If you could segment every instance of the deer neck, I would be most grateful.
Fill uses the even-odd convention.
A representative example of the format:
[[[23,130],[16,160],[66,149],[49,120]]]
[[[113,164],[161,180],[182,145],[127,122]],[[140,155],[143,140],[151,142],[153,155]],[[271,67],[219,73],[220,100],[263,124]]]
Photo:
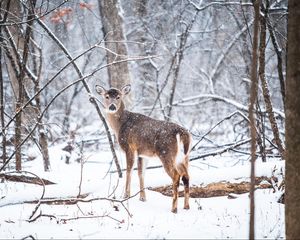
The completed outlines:
[[[125,106],[123,102],[121,102],[121,105],[119,109],[114,113],[109,113],[108,111],[107,116],[108,122],[110,126],[118,138],[118,134],[121,126],[121,121],[122,115],[123,115],[125,110]]]

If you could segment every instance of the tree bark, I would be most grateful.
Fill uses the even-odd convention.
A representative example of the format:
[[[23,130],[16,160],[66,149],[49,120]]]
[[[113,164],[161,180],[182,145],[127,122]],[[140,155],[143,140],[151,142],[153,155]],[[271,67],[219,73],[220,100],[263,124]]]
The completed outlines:
[[[39,122],[38,120],[38,137],[39,141],[40,149],[43,159],[44,171],[49,171],[50,169],[50,164],[48,146],[48,141],[46,132],[46,128],[43,123],[41,119]],[[34,45],[32,49],[34,54],[33,55],[34,71],[37,78],[35,82],[34,91],[36,93],[40,91],[40,86],[42,67],[42,51],[39,47]],[[41,113],[42,109],[41,108],[41,96],[39,93],[35,98],[37,115]],[[39,64],[37,60],[37,58],[38,54],[35,53],[36,49],[38,49],[39,53]]]
[[[147,8],[149,0],[134,0],[132,4],[133,4],[133,15],[135,24],[132,28],[136,28],[135,31],[130,34],[132,36],[128,39],[137,43],[131,46],[133,52],[140,56],[151,55],[155,54],[155,50],[153,45],[152,40],[147,31],[147,27],[146,23],[148,15],[148,8]],[[140,79],[136,83],[136,87],[141,94],[137,100],[143,106],[149,106],[154,102],[156,93],[155,85],[156,75],[156,70],[155,68],[149,59],[144,60],[136,62],[137,68],[132,72],[133,76],[132,75],[133,79]]]
[[[65,20],[52,21],[53,32],[58,39],[63,42],[67,49],[70,44],[70,39],[69,35],[70,35],[68,26],[70,23],[69,14],[67,14],[61,18]],[[64,112],[64,117],[62,123],[62,134],[65,135],[69,134],[70,122],[70,117],[72,110],[69,104],[69,99],[67,95],[63,95],[62,100],[59,104],[61,108]],[[60,49],[56,44],[50,44],[52,53],[50,57],[50,62],[56,64],[50,64],[49,66],[50,70],[54,71],[58,71],[62,65],[66,64],[66,59],[61,58],[61,54]],[[69,77],[67,72],[63,72],[59,77],[60,81],[56,81],[54,84],[56,89],[61,89],[64,85],[64,79],[68,79]],[[57,9],[58,13],[63,11],[72,9],[70,3],[65,3],[62,7]],[[51,4],[53,2],[54,5],[58,5],[62,4],[65,0],[51,0]],[[77,88],[78,84],[75,88]]]
[[[12,53],[7,47],[6,43],[3,44],[5,51],[6,57],[8,58],[7,65],[9,78],[14,92],[16,101],[15,104],[15,112],[21,107],[21,102],[23,97],[22,84],[20,84],[20,67],[17,63],[17,55]],[[21,13],[20,7],[21,8],[19,1],[13,1],[7,0],[2,2],[4,6],[7,6],[6,11],[14,14],[8,14],[7,20],[12,22],[16,21],[15,22],[19,21],[20,11]],[[20,114],[16,117],[15,126],[15,132],[14,141],[15,147],[19,145],[21,141],[21,136],[22,114]],[[13,33],[15,38],[18,45],[15,47],[22,49],[24,46],[24,39],[19,31],[18,26],[13,26],[8,29]],[[15,156],[16,162],[16,170],[21,170],[21,149],[19,148],[16,152]],[[11,41],[15,41],[12,38]]]
[[[263,95],[266,107],[266,109],[273,133],[275,143],[277,146],[279,152],[283,159],[284,157],[284,148],[281,141],[277,124],[273,110],[268,84],[265,75],[265,60],[266,38],[266,20],[265,16],[267,15],[267,11],[268,7],[264,8],[263,7],[264,12],[264,16],[260,15],[260,23],[261,29],[260,33],[259,60],[259,75],[262,85]]]
[[[102,27],[103,33],[105,40],[105,45],[107,49],[106,53],[107,57],[107,64],[124,59],[128,55],[126,46],[125,41],[126,40],[123,31],[123,20],[119,13],[120,4],[118,0],[99,0],[99,5],[102,22]],[[120,89],[122,87],[126,84],[130,83],[130,77],[129,70],[127,62],[122,62],[124,63],[115,64],[108,66],[108,70],[109,82],[110,87],[115,87]]]
[[[32,78],[33,77],[28,70],[27,65],[29,54],[29,43],[31,35],[33,20],[32,22],[34,8],[37,0],[28,1],[27,8],[22,9],[21,2],[6,0],[2,2],[7,8],[7,21],[12,22],[20,22],[23,18],[26,19],[27,23],[25,31],[23,32],[18,24],[7,26],[3,26],[5,38],[9,40],[4,42],[3,47],[6,56],[8,60],[7,65],[8,73],[15,97],[15,112],[18,112],[22,107],[24,99],[27,97],[25,90],[25,85],[27,84],[26,77]],[[21,148],[19,147],[22,141],[22,135],[24,131],[23,127],[27,122],[32,123],[35,118],[34,109],[30,106],[24,111],[16,116],[15,125],[15,134],[14,138],[16,151],[15,157],[16,161],[16,170],[21,170]]]
[[[282,51],[279,45],[275,34],[275,30],[273,26],[271,24],[271,20],[268,14],[268,12],[267,11],[265,16],[266,18],[267,25],[272,43],[277,56],[277,69],[280,85],[281,92],[283,104],[284,107],[285,105],[285,83],[283,71],[283,64]],[[268,8],[269,4],[269,0],[266,0],[267,7],[265,8]]]
[[[30,2],[29,0],[29,5],[27,18],[28,24],[25,31],[23,50],[22,62],[20,66],[20,73],[18,77],[18,84],[19,90],[16,105],[16,111],[17,111],[22,107],[24,99],[25,91],[24,84],[25,86],[24,80],[26,68],[29,52],[29,46],[30,38],[32,33],[32,29],[31,27],[33,23],[32,20],[34,16],[34,10],[36,2],[36,0],[31,0]],[[18,171],[22,169],[21,164],[21,148],[17,148],[20,144],[22,141],[22,115],[21,113],[17,116],[16,120],[15,129],[15,136],[16,158],[16,170],[19,170]]]
[[[300,18],[300,0],[290,0],[289,3],[288,30],[288,62],[287,67],[286,90],[286,194],[285,220],[286,222],[286,239],[299,239],[300,233],[300,203],[300,173],[300,107],[300,80],[300,50],[299,46],[300,38],[300,30],[299,26]]]
[[[2,68],[2,47],[0,47],[0,95],[1,95],[0,99],[1,123],[2,142],[2,161],[4,165],[6,161],[6,140],[5,121],[5,117],[4,113],[5,109],[4,102],[4,82]],[[2,46],[3,42],[2,28],[0,23],[0,43]],[[0,10],[2,7],[1,2],[0,4]],[[1,23],[3,20],[4,19],[1,19]],[[1,15],[2,17],[2,14]]]
[[[250,95],[249,116],[250,123],[251,145],[251,170],[250,201],[250,210],[249,235],[249,239],[255,239],[255,197],[254,193],[255,189],[255,172],[256,150],[256,138],[257,136],[256,131],[254,109],[257,100],[258,80],[257,71],[258,65],[257,61],[258,51],[258,46],[259,24],[260,0],[257,0],[253,2],[255,14],[254,23],[254,32],[253,37],[252,54],[251,83]]]

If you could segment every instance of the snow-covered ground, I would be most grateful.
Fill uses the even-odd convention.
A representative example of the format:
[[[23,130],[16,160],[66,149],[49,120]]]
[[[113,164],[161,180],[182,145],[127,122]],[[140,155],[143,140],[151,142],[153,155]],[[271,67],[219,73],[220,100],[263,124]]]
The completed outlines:
[[[9,182],[5,181],[0,184],[0,239],[20,239],[30,235],[36,239],[90,239],[94,238],[135,239],[172,239],[176,238],[185,239],[193,238],[200,239],[223,239],[227,238],[240,239],[248,238],[249,218],[249,200],[248,193],[242,194],[237,199],[229,199],[225,197],[203,198],[190,198],[190,210],[183,210],[183,198],[179,198],[178,207],[178,213],[174,214],[170,211],[172,199],[157,192],[146,190],[147,202],[140,202],[138,195],[122,203],[110,201],[105,199],[88,202],[80,202],[74,205],[50,205],[42,204],[33,217],[33,219],[41,213],[48,216],[40,217],[31,223],[27,221],[37,205],[23,202],[38,199],[42,196],[43,187],[38,185]],[[84,154],[84,159],[81,189],[81,194],[89,193],[88,199],[100,197],[121,200],[124,193],[124,177],[118,181],[117,173],[109,173],[115,168],[111,163],[111,152],[99,151]],[[24,164],[24,169],[56,183],[55,185],[47,185],[44,198],[54,197],[59,198],[77,196],[79,192],[81,169],[81,163],[72,162],[68,165],[61,159],[62,153],[61,146],[50,147],[51,167],[51,172],[43,172],[42,161],[40,157]],[[224,180],[233,182],[245,180],[249,176],[250,168],[248,161],[233,159],[228,153],[214,158],[208,158],[204,161],[194,161],[190,163],[191,185],[199,185]],[[256,190],[256,238],[260,239],[265,238],[285,238],[284,217],[284,205],[277,203],[279,193],[270,189]],[[172,183],[162,168],[148,169],[145,177],[146,187],[162,186]],[[277,169],[284,168],[284,161],[270,161],[266,163],[257,162],[256,170],[257,176],[271,176],[275,165]],[[137,172],[133,171],[132,194],[137,193],[139,188]],[[124,169],[125,165],[124,156],[118,153]],[[156,165],[160,162],[156,162],[148,165]]]

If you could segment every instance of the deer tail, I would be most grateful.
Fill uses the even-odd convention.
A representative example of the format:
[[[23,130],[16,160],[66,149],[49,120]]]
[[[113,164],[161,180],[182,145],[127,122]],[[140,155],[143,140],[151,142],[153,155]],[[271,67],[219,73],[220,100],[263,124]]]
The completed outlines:
[[[187,132],[181,132],[179,135],[179,132],[176,136],[177,142],[177,153],[176,162],[177,170],[181,176],[188,174],[188,170],[189,154],[191,146],[191,137],[189,133]]]

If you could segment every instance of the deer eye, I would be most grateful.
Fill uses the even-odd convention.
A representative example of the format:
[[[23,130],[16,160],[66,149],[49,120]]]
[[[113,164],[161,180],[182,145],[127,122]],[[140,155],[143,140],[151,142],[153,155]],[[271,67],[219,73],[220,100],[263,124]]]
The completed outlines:
[[[109,99],[109,96],[108,95],[104,98]]]
[[[120,96],[117,96],[116,98],[117,100],[120,99]]]

